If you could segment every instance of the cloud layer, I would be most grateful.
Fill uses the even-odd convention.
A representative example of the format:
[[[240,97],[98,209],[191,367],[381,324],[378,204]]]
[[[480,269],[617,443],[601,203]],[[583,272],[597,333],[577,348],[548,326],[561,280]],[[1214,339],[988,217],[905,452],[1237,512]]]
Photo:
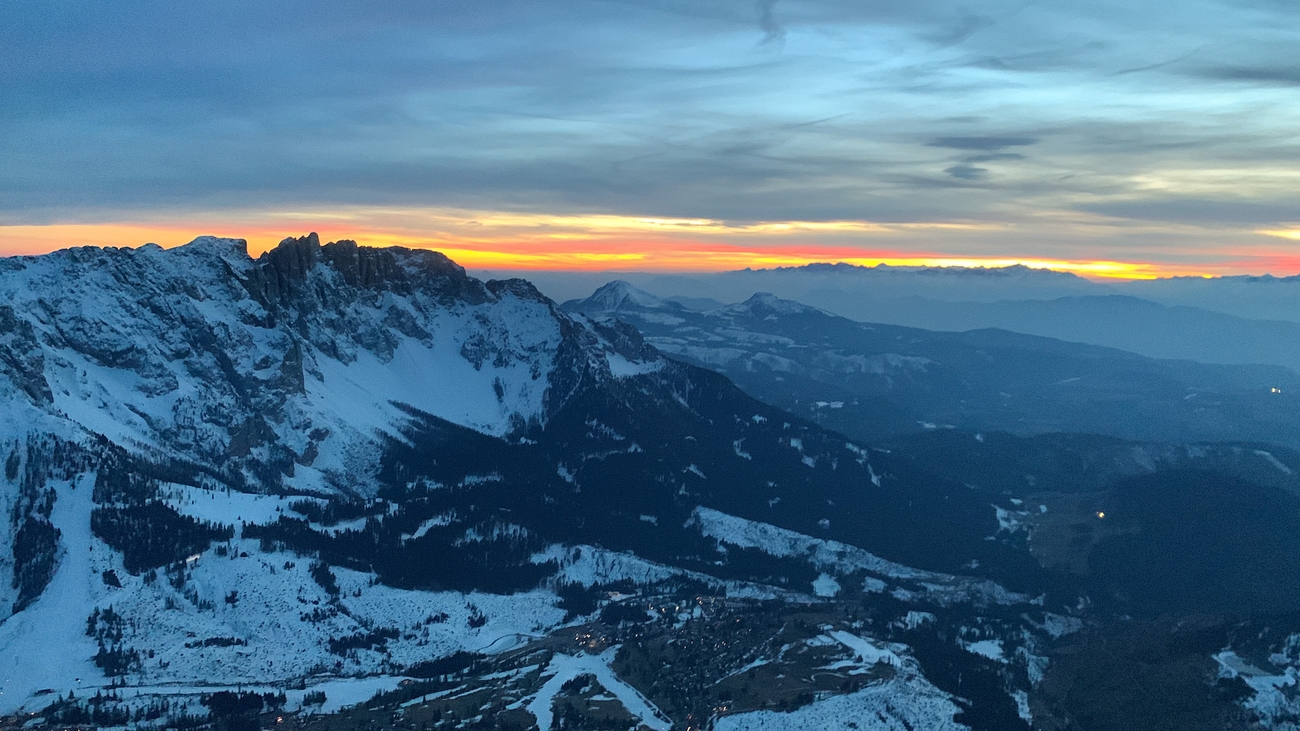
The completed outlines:
[[[927,248],[995,255],[1005,246],[1044,257],[1143,258],[1223,258],[1232,247],[1300,221],[1299,69],[1294,60],[1300,10],[1282,0],[1159,0],[1147,3],[857,0],[469,2],[142,2],[103,4],[21,1],[7,4],[0,32],[0,149],[0,224],[179,219],[197,212],[452,208],[571,215],[648,216],[725,221],[867,221],[876,224],[957,223],[1002,226],[1002,236],[934,233]]]

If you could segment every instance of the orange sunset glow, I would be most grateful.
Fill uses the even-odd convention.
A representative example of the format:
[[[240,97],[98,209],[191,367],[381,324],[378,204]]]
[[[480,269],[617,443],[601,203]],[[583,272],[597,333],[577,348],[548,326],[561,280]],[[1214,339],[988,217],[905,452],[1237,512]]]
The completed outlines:
[[[998,236],[1006,227],[964,222],[879,223],[859,221],[774,221],[735,223],[711,220],[598,215],[552,215],[473,211],[369,210],[327,214],[294,212],[249,214],[250,226],[232,222],[225,217],[198,218],[184,224],[160,222],[0,226],[0,253],[7,255],[37,254],[80,245],[133,247],[152,242],[167,247],[182,245],[201,233],[246,239],[254,257],[286,237],[316,230],[324,240],[353,239],[370,246],[400,246],[438,250],[470,269],[602,271],[718,271],[803,265],[815,262],[841,262],[856,265],[998,267],[1016,265],[1070,272],[1090,278],[1141,279],[1300,270],[1300,258],[1286,250],[1300,234],[1292,230],[1251,232],[1260,242],[1275,241],[1283,244],[1243,251],[1241,246],[1194,263],[1007,254],[989,257],[945,249],[943,241],[968,236]]]

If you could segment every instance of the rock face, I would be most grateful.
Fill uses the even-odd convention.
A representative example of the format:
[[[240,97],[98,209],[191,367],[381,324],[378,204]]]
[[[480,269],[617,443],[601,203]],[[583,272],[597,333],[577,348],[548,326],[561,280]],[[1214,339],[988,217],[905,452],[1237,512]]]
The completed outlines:
[[[363,489],[347,456],[375,437],[374,429],[396,433],[405,416],[388,402],[396,401],[477,430],[505,436],[547,420],[545,400],[563,331],[582,332],[526,283],[479,283],[441,254],[424,251],[362,248],[347,240],[322,246],[315,234],[287,241],[253,261],[241,241],[202,238],[180,249],[74,249],[36,258],[9,259],[0,269],[0,372],[28,401],[114,442],[201,465],[227,484],[263,490],[278,490],[299,464],[317,464],[316,484],[293,484],[300,489]],[[365,399],[366,414],[341,414],[339,398]]]
[[[52,399],[50,388],[44,376],[44,357],[35,337],[35,332],[30,322],[19,318],[11,305],[0,306],[0,372],[6,377],[37,405],[49,403]]]

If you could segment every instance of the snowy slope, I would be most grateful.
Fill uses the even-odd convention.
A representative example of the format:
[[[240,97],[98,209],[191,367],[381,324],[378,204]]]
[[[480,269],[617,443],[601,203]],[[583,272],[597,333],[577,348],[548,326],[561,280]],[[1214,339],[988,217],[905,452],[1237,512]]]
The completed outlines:
[[[241,240],[202,238],[179,249],[72,249],[41,257],[9,259],[0,264],[0,299],[28,326],[43,363],[43,373],[25,374],[48,383],[47,410],[117,443],[155,449],[227,470],[238,470],[242,456],[311,465],[342,486],[361,446],[378,432],[397,434],[404,417],[398,403],[489,434],[508,435],[527,423],[545,421],[544,399],[561,333],[560,319],[545,299],[524,287],[489,289],[440,256],[427,252],[387,251],[389,277],[366,286],[350,284],[344,270],[323,260],[357,251],[342,244],[320,247],[314,239],[292,241],[257,262],[247,256]],[[307,261],[302,270],[281,263],[290,253]]]
[[[63,691],[103,685],[103,674],[90,661],[97,649],[95,641],[85,634],[85,619],[104,594],[93,575],[96,546],[89,529],[91,503],[87,498],[91,488],[86,479],[80,484],[62,484],[56,488],[60,496],[50,517],[63,536],[58,568],[50,584],[34,604],[0,624],[0,712],[12,711],[38,691],[48,689]],[[99,558],[106,552],[101,543]]]
[[[936,731],[957,731],[966,727],[951,720],[958,709],[951,700],[917,675],[908,675],[849,694],[833,696],[788,713],[769,711],[757,711],[724,717],[713,727],[718,731],[784,731],[790,729],[816,729],[828,731],[849,731],[853,729],[868,731],[903,731],[921,728]]]
[[[163,471],[180,472],[193,484],[159,484],[150,496],[184,516],[225,526],[266,525],[292,513],[293,493],[372,495],[379,454],[419,414],[510,441],[545,422],[573,385],[574,361],[610,379],[610,358],[625,371],[653,370],[633,352],[616,353],[586,322],[566,316],[524,282],[482,283],[434,252],[360,249],[349,242],[321,246],[315,235],[287,242],[255,261],[241,240],[204,237],[178,249],[70,249],[45,256],[0,259],[0,462],[6,463],[0,493],[0,713],[47,702],[36,691],[99,687],[110,682],[91,659],[104,643],[138,653],[130,682],[143,685],[265,683],[304,677],[379,673],[462,650],[501,649],[557,624],[564,615],[550,591],[502,595],[401,590],[374,584],[373,575],[335,568],[339,594],[332,597],[309,572],[311,560],[237,536],[190,558],[175,581],[160,567],[133,576],[120,553],[91,531],[91,511],[127,504],[97,488],[114,465],[134,454]],[[110,608],[123,620],[99,639],[86,633],[89,617]],[[380,630],[387,633],[353,648],[331,648],[330,641]],[[559,357],[568,357],[559,387],[551,382]]]

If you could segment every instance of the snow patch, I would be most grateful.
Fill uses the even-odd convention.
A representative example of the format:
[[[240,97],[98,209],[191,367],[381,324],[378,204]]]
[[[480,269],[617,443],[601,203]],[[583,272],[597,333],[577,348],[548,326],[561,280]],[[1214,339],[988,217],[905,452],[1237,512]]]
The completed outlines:
[[[886,682],[870,686],[854,693],[829,697],[787,713],[763,710],[726,716],[715,722],[714,731],[791,731],[797,729],[815,729],[819,731],[851,731],[862,729],[877,731],[911,731],[919,728],[928,731],[958,731],[968,728],[952,720],[960,710],[949,696],[933,686],[918,673],[905,670]]]
[[[839,582],[832,575],[825,573],[821,573],[812,585],[814,596],[829,598],[839,594],[842,588]]]
[[[663,369],[665,362],[661,359],[640,362],[632,361],[617,353],[607,351],[606,358],[611,374],[618,379],[627,378],[657,372]]]
[[[553,709],[554,698],[565,682],[585,674],[593,675],[602,686],[616,697],[631,714],[639,718],[644,725],[656,731],[670,731],[672,723],[640,693],[617,677],[609,667],[619,647],[615,646],[598,655],[580,655],[574,656],[556,653],[543,673],[553,673],[528,705],[527,710],[535,716],[539,729],[551,729],[554,720]]]
[[[968,651],[998,662],[1006,662],[1003,646],[999,640],[988,639],[967,643],[963,642],[963,647]]]
[[[904,666],[904,661],[892,649],[879,647],[875,643],[843,630],[829,632],[830,637],[854,652],[856,659],[869,666],[882,662],[900,668]]]
[[[1254,453],[1263,458],[1284,474],[1293,475],[1293,470],[1288,466],[1282,462],[1270,452],[1263,450],[1255,450]]]

